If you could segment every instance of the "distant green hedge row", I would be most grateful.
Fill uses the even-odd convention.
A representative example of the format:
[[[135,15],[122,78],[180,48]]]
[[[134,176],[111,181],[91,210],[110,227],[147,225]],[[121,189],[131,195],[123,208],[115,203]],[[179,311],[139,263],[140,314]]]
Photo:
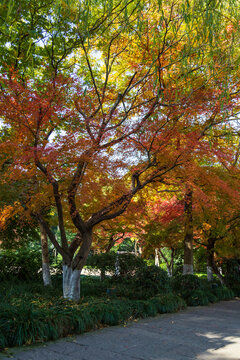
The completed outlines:
[[[175,291],[177,295],[184,299],[187,305],[190,306],[208,305],[208,304],[223,300],[229,300],[233,298],[235,294],[232,290],[222,285],[218,282],[208,282],[207,280],[199,278],[195,275],[192,275],[178,275],[172,279],[172,287],[173,291]]]
[[[47,307],[40,307],[36,304],[32,303],[28,304],[21,302],[14,306],[4,303],[0,305],[0,347],[3,348],[35,343],[41,341],[53,340],[71,334],[79,334],[99,327],[102,325],[114,325],[121,324],[129,320],[147,317],[163,313],[174,312],[186,307],[185,302],[178,296],[171,294],[167,294],[157,296],[147,300],[106,299],[79,304],[70,303],[63,300],[59,301],[58,304]]]

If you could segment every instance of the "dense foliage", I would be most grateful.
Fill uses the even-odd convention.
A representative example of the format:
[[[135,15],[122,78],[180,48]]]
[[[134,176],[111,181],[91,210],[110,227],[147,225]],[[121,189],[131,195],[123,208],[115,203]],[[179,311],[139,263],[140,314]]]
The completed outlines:
[[[0,281],[15,279],[18,280],[35,280],[40,276],[39,271],[41,268],[42,263],[41,262],[41,252],[37,249],[31,249],[27,248],[21,248],[15,251],[6,250],[0,252]]]

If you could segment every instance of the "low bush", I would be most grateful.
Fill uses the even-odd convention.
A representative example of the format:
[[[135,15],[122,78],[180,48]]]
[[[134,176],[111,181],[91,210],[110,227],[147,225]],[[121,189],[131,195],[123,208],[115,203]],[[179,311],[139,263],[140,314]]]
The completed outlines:
[[[195,306],[204,305],[208,305],[209,301],[209,299],[207,293],[202,290],[196,290],[185,299],[188,306]]]
[[[154,296],[158,294],[167,293],[171,290],[171,283],[166,271],[156,266],[146,266],[137,270],[135,274],[132,278],[131,286],[132,294],[128,294],[133,298],[145,299]]]
[[[233,298],[234,296],[234,292],[230,289],[229,289],[226,287],[222,286],[217,288],[212,289],[213,294],[216,296],[218,301],[223,300],[229,300]]]
[[[53,287],[45,288],[41,282],[23,282],[17,281],[16,283],[0,282],[1,301],[0,306],[0,348],[17,346],[55,339],[72,334],[77,334],[106,325],[117,325],[129,320],[165,313],[174,312],[184,308],[187,304],[192,306],[203,305],[220,300],[227,300],[233,297],[233,292],[227,288],[220,286],[212,288],[212,284],[205,281],[199,281],[191,276],[178,277],[171,281],[163,270],[153,267],[137,269],[134,276],[124,277],[118,282],[114,279],[107,279],[101,282],[98,277],[82,277],[81,284],[81,301],[77,303],[64,300],[61,296],[61,278],[53,276]],[[176,293],[171,292],[171,282],[173,285]]]
[[[186,302],[181,298],[172,293],[168,293],[166,294],[157,296],[152,298],[151,301],[151,302],[156,304],[157,310],[157,312],[161,314],[165,313],[169,313],[176,312],[182,309],[186,308]]]
[[[41,267],[41,251],[25,248],[21,248],[17,250],[7,250],[1,251],[0,256],[0,280],[2,281],[12,279],[29,280],[33,280],[41,276],[37,273]]]
[[[238,284],[236,283],[232,285],[231,284],[230,289],[233,291],[234,295],[234,296],[239,297],[240,297],[240,283]]]
[[[112,252],[108,252],[110,253],[95,254],[88,257],[87,260],[86,267],[102,271],[107,271],[111,273],[114,273],[115,269],[115,265],[117,257],[116,253]]]
[[[190,296],[195,291],[200,289],[201,287],[201,280],[195,275],[188,274],[184,275],[181,274],[174,277],[173,276],[172,282],[172,286],[173,290],[185,299],[186,298]]]
[[[133,254],[129,253],[118,254],[114,252],[110,252],[108,253],[96,254],[88,257],[86,266],[90,268],[99,270],[102,272],[108,272],[115,276],[120,277],[132,276],[135,274],[136,270],[140,268],[145,267],[145,263],[143,259]]]
[[[172,279],[172,287],[175,292],[185,300],[188,306],[206,305],[211,302],[212,303],[222,300],[228,300],[234,297],[234,293],[229,289],[221,285],[218,281],[214,280],[214,282],[210,282],[205,278],[200,278],[195,275],[187,274],[189,275],[179,275]]]
[[[18,346],[25,344],[30,344],[42,341],[53,340],[63,336],[80,333],[106,325],[117,325],[129,320],[150,316],[154,316],[158,313],[163,313],[177,311],[186,306],[182,299],[172,294],[159,295],[146,300],[137,300],[110,298],[97,298],[84,297],[79,304],[59,298],[58,291],[54,297],[54,291],[45,288],[45,295],[40,285],[35,284],[31,289],[32,292],[25,293],[22,297],[19,296],[20,284],[15,291],[8,289],[0,306],[0,348]],[[25,292],[28,286],[25,283],[24,289]]]

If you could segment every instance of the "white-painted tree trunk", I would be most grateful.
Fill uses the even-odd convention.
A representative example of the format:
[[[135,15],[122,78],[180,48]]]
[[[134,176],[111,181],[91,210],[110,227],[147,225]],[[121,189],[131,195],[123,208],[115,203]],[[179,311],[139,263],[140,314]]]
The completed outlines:
[[[63,297],[66,299],[74,301],[78,301],[80,298],[80,275],[81,271],[79,270],[72,270],[71,266],[63,265]]]
[[[115,276],[120,276],[120,267],[118,253],[117,255],[115,265]]]
[[[48,244],[48,240],[46,232],[44,228],[41,223],[39,223],[40,235],[41,240],[42,258],[42,275],[44,286],[50,286],[52,285],[50,272],[49,257]]]
[[[172,272],[170,266],[167,265],[167,273],[169,277],[172,277]]]
[[[44,286],[50,286],[52,285],[50,271],[49,263],[44,263],[43,261],[42,266],[42,274]]]
[[[213,270],[211,266],[207,266],[207,280],[209,281],[213,281]]]
[[[184,264],[183,267],[183,275],[190,274],[194,274],[193,265],[188,264]]]
[[[159,256],[158,249],[155,249],[155,266],[158,266],[158,268],[160,264],[159,260]]]

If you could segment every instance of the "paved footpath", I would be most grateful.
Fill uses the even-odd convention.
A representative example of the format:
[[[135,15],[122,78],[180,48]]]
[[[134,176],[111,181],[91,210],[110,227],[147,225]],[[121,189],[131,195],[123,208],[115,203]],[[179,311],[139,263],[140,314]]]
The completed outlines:
[[[222,302],[210,306],[190,308],[175,314],[168,314],[127,324],[126,326],[121,326],[111,327],[77,336],[50,343],[29,349],[23,350],[23,348],[16,350],[14,349],[11,357],[16,360],[184,360],[240,360],[240,300],[234,300],[230,301]],[[0,360],[10,358],[2,354]]]

